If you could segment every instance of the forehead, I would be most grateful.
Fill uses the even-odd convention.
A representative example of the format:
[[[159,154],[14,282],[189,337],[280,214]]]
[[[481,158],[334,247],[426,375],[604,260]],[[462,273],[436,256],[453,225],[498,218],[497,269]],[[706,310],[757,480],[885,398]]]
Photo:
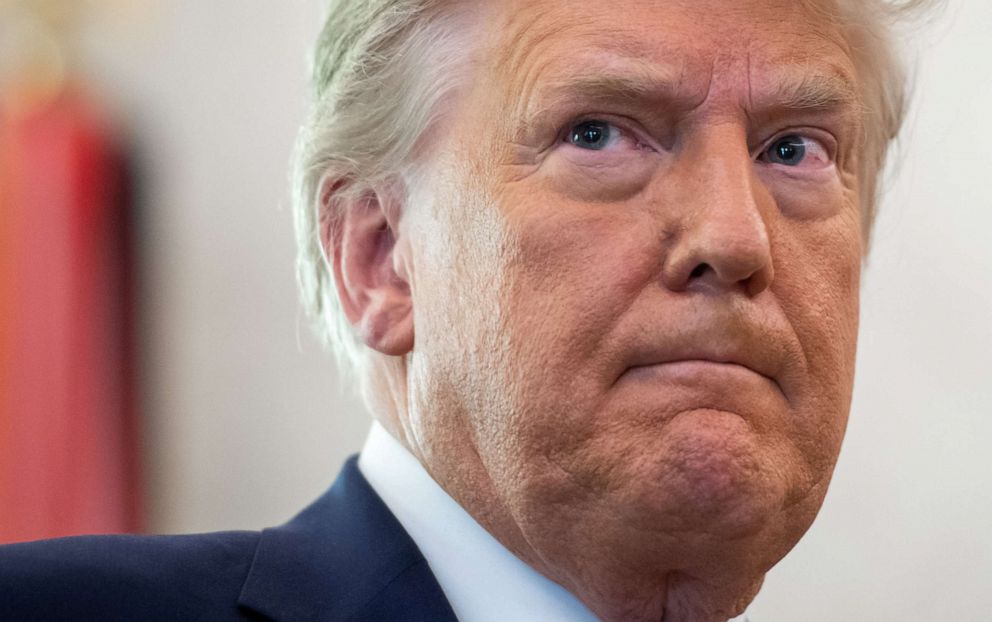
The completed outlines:
[[[630,78],[629,83],[666,84],[684,99],[698,103],[724,89],[745,97],[782,88],[783,82],[796,86],[812,78],[839,97],[856,96],[856,73],[841,31],[820,12],[811,11],[808,0],[508,0],[486,3],[489,43],[485,60],[499,82],[510,86],[515,98],[523,98],[557,80],[567,81],[587,73],[607,78],[612,72]]]

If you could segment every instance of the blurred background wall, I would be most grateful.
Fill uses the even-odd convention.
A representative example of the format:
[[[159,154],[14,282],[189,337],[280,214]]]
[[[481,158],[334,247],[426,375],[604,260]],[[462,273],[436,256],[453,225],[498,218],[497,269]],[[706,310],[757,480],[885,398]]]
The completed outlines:
[[[191,531],[255,527],[282,522],[328,486],[343,459],[359,447],[368,422],[358,403],[343,395],[335,369],[316,343],[297,302],[294,267],[295,249],[288,198],[288,157],[305,109],[308,50],[320,26],[320,2],[147,0],[144,7],[135,7],[125,49],[113,49],[98,31],[85,42],[96,80],[120,109],[143,176],[145,193],[138,233],[142,246],[141,310],[146,339],[142,364],[144,401],[148,424],[143,435],[148,485],[147,526],[152,531]]]
[[[79,0],[78,39],[70,46],[69,63],[112,126],[111,134],[127,153],[135,184],[131,265],[136,275],[137,454],[140,458],[140,529],[175,532],[258,527],[283,522],[328,485],[345,457],[359,448],[369,420],[312,338],[297,303],[293,267],[294,249],[286,172],[290,149],[304,110],[307,53],[320,25],[321,3],[316,0]],[[827,503],[810,533],[772,573],[751,611],[756,622],[822,621],[989,620],[992,609],[992,303],[992,204],[987,182],[992,165],[992,83],[990,76],[992,4],[981,0],[950,0],[947,15],[912,41],[921,54],[916,102],[902,146],[901,167],[885,200],[865,280],[858,380],[848,436]],[[7,284],[0,284],[0,296],[13,296]]]
[[[47,3],[72,5],[78,36],[68,44],[65,61],[88,97],[103,112],[114,138],[128,153],[135,178],[134,233],[139,355],[142,477],[144,483],[143,522],[146,530],[176,532],[255,527],[284,521],[329,484],[344,458],[359,447],[369,420],[356,401],[346,397],[329,358],[320,351],[297,304],[291,212],[288,207],[288,157],[305,108],[306,55],[320,25],[320,2],[225,2],[190,0],[95,0],[60,2]],[[3,0],[10,9],[19,0]]]

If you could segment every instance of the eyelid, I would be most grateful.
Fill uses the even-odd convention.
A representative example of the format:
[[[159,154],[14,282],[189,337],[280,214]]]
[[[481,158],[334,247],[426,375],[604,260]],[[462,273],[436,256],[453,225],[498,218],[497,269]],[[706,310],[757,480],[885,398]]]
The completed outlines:
[[[612,114],[596,113],[589,113],[573,117],[560,129],[556,143],[567,143],[571,133],[576,127],[582,124],[597,121],[605,123],[618,130],[624,136],[642,146],[655,150],[659,149],[657,145],[646,132],[631,128],[637,123],[631,119]]]
[[[761,143],[759,148],[752,155],[753,159],[758,160],[767,152],[770,147],[778,141],[791,136],[795,136],[808,140],[814,141],[822,145],[831,163],[836,163],[839,151],[836,138],[830,133],[824,130],[810,127],[793,127],[778,131],[772,137]]]

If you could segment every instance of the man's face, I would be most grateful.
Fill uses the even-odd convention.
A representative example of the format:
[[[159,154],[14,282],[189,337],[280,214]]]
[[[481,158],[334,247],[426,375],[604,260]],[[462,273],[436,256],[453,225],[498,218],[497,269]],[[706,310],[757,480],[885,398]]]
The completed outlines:
[[[600,573],[653,581],[671,571],[694,577],[719,568],[729,578],[774,565],[805,531],[822,502],[842,438],[852,389],[862,248],[856,167],[861,132],[856,71],[836,30],[791,3],[768,0],[577,1],[480,2],[482,31],[489,34],[472,61],[469,84],[445,117],[446,138],[426,200],[412,203],[403,223],[411,246],[416,343],[410,366],[412,397],[408,434],[415,450],[441,485],[520,555],[566,586],[595,582]]]

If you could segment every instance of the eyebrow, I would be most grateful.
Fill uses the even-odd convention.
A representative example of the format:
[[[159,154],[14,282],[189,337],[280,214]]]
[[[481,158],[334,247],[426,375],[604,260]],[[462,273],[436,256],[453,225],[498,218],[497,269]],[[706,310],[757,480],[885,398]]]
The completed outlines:
[[[852,77],[838,67],[828,66],[827,71],[806,65],[798,67],[787,67],[780,71],[776,71],[770,81],[773,85],[768,96],[762,96],[760,107],[772,107],[798,111],[811,110],[824,110],[836,108],[860,108],[861,98]]]
[[[651,63],[635,58],[613,56],[610,63],[589,63],[589,70],[581,73],[572,71],[556,76],[536,89],[526,108],[534,117],[550,112],[563,102],[578,100],[590,103],[628,101],[663,107],[670,110],[690,109],[701,104],[707,96],[706,90],[685,91],[684,69]],[[746,114],[761,117],[786,112],[825,112],[839,110],[853,112],[861,110],[861,96],[849,71],[831,63],[775,65],[760,81],[764,86],[750,89],[746,96]]]
[[[629,99],[662,101],[671,103],[680,97],[679,93],[682,73],[670,67],[650,65],[636,60],[625,59],[618,63],[590,64],[587,71],[578,72],[572,71],[554,77],[536,89],[528,107],[533,112],[532,105],[537,104],[546,109],[567,100],[578,99],[585,101],[611,101]]]

